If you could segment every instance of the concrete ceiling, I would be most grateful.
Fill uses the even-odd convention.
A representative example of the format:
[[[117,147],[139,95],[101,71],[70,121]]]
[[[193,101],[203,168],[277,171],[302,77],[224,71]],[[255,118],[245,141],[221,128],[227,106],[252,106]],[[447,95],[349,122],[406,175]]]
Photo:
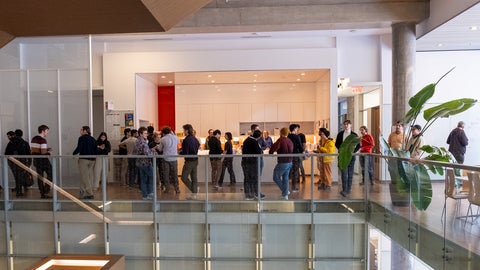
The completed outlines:
[[[476,4],[462,13],[448,21],[439,27],[421,37],[417,41],[417,51],[434,51],[457,50],[480,50],[480,4]]]
[[[118,33],[157,32],[163,32],[169,29],[210,2],[210,0],[103,0],[27,0],[15,1],[1,0],[0,5],[0,48],[16,37],[74,35]]]

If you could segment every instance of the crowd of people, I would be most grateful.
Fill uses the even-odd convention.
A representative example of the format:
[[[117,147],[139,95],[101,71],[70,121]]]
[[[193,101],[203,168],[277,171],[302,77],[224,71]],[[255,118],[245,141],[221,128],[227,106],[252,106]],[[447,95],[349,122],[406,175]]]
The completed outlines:
[[[154,196],[153,174],[158,170],[161,191],[169,194],[171,184],[176,194],[180,193],[177,171],[178,169],[177,156],[182,155],[185,160],[180,179],[190,191],[188,198],[195,199],[199,190],[197,174],[198,160],[198,152],[202,145],[192,125],[187,123],[183,127],[184,137],[179,148],[179,139],[170,126],[165,126],[158,132],[152,127],[141,127],[137,130],[126,128],[119,144],[119,154],[126,156],[122,160],[121,173],[125,180],[125,184],[132,188],[140,188],[143,200],[152,200]],[[277,163],[273,170],[273,180],[280,190],[280,198],[286,200],[291,192],[298,192],[297,184],[305,182],[305,174],[302,164],[304,159],[308,157],[305,135],[299,132],[300,125],[294,124],[282,128],[278,139],[274,142],[267,131],[261,131],[259,125],[253,124],[247,138],[243,141],[241,165],[243,173],[245,198],[249,200],[266,197],[258,191],[258,182],[261,177],[264,165],[262,153],[278,154]],[[101,131],[97,139],[93,138],[89,126],[83,126],[73,155],[79,155],[78,164],[80,175],[80,199],[94,199],[94,194],[99,188],[103,170],[107,170],[108,162],[97,155],[108,155],[112,149],[106,133]],[[19,129],[6,133],[9,141],[5,150],[6,155],[23,156],[16,159],[27,167],[34,166],[38,177],[38,187],[42,198],[50,198],[50,186],[46,181],[52,180],[52,166],[48,157],[51,151],[46,139],[50,127],[41,124],[38,128],[38,134],[33,137],[30,144],[23,139],[23,131]],[[223,149],[221,141],[222,131],[211,129],[205,139],[204,149],[208,150],[211,169],[211,182],[215,190],[222,190],[226,170],[230,177],[230,184],[236,184],[236,177],[233,167],[233,137],[231,132],[224,133],[225,143]],[[330,132],[325,128],[320,128],[318,132],[320,139],[315,152],[325,154],[318,157],[317,162],[319,173],[318,189],[329,191],[332,186],[332,169],[331,165],[335,158],[335,148],[339,149],[346,138],[350,135],[359,136],[352,130],[350,120],[344,120],[342,129],[333,140],[330,136]],[[388,143],[392,149],[399,149],[405,146],[412,153],[411,157],[418,158],[423,154],[420,148],[424,145],[420,124],[411,127],[412,137],[406,142],[402,124],[397,122],[394,130],[388,138]],[[464,131],[464,122],[460,121],[448,137],[447,142],[458,163],[463,163],[465,151],[468,140]],[[14,177],[16,197],[21,197],[29,186],[33,185],[33,177],[29,172],[9,159],[8,163]],[[376,143],[365,125],[359,128],[360,142],[353,151],[368,154],[373,152]],[[356,156],[354,155],[346,169],[340,170],[341,178],[341,196],[348,196],[351,191]],[[373,157],[369,155],[360,155],[360,163],[362,174],[360,185],[365,185],[366,180],[374,186]],[[129,155],[138,157],[129,159]],[[34,158],[26,157],[35,154]]]

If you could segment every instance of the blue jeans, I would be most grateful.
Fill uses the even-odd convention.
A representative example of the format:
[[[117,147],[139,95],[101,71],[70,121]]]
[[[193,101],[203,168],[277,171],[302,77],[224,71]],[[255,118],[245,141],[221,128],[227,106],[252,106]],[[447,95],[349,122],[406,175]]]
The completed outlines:
[[[150,166],[138,166],[140,179],[140,188],[142,192],[142,197],[147,197],[148,195],[153,193],[153,168],[150,164]]]
[[[273,179],[280,189],[282,193],[282,196],[287,196],[289,191],[289,175],[292,164],[291,162],[287,163],[277,163],[277,164],[274,169],[273,174]]]
[[[345,170],[341,170],[342,189],[346,194],[350,193],[352,184],[352,179],[353,177],[355,160],[356,160],[355,156],[353,156],[348,166]]]
[[[366,155],[368,156],[360,156],[359,159],[362,171],[362,181],[364,184],[365,180],[365,161],[369,162],[368,163],[368,165],[367,169],[370,182],[371,183],[375,182],[374,181],[373,168],[373,157],[370,155]]]

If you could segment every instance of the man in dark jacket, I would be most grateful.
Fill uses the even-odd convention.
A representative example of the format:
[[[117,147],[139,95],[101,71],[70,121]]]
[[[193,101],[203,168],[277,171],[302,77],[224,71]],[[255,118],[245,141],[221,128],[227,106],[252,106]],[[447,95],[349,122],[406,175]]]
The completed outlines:
[[[7,146],[5,151],[5,155],[9,155],[22,156],[31,154],[31,150],[28,142],[22,139],[23,134],[23,130],[17,129],[11,139]],[[26,190],[29,184],[27,180],[32,177],[29,172],[9,160],[8,163],[14,177],[15,182],[15,186],[16,196],[19,197],[23,196],[24,194],[22,190],[22,186]],[[30,167],[33,159],[26,157],[14,157],[23,164],[28,167]]]
[[[253,200],[258,194],[259,165],[259,161],[258,157],[242,157],[241,164],[244,176],[244,189],[245,195],[247,200]],[[263,153],[258,142],[258,138],[260,138],[263,133],[259,130],[255,130],[252,135],[247,138],[243,143],[242,150],[242,155],[262,154]],[[260,197],[262,198],[265,196],[260,193]]]
[[[218,184],[220,177],[222,168],[222,164],[221,157],[210,157],[212,183],[215,189],[219,188]],[[214,130],[213,134],[210,138],[208,142],[209,152],[210,155],[221,155],[223,152],[221,145],[220,136],[221,138],[221,131],[217,129],[218,130]]]
[[[80,193],[80,199],[94,199],[93,190],[95,157],[89,157],[87,158],[80,158],[78,161],[78,165],[81,176]],[[87,126],[83,126],[80,131],[81,136],[78,139],[78,144],[72,155],[76,155],[93,156],[97,154],[97,143],[95,139],[91,136],[90,128]]]
[[[342,190],[340,193],[343,197],[347,196],[351,190],[352,181],[354,170],[354,166],[356,158],[357,157],[353,156],[347,168],[343,170],[341,170]],[[339,132],[336,138],[335,145],[338,150],[346,138],[350,135],[359,136],[354,132],[352,131],[351,126],[351,121],[346,119],[343,123],[343,131]],[[360,146],[358,143],[354,150],[355,153],[359,150]]]
[[[198,157],[185,157],[185,162],[182,171],[181,179],[185,186],[193,193],[187,198],[191,199],[195,199],[198,191],[197,173],[198,161]],[[185,137],[182,142],[181,155],[197,155],[200,147],[200,143],[194,135],[194,130],[192,124],[184,124],[183,127]]]
[[[302,143],[300,138],[297,133],[298,133],[299,125],[295,124],[291,124],[289,127],[290,134],[289,132],[288,137],[292,142],[293,144],[293,154],[299,154],[304,152]],[[290,171],[291,176],[292,180],[292,192],[298,192],[298,188],[296,188],[296,185],[299,181],[299,176],[300,178],[299,172],[300,164],[302,161],[301,157],[295,156],[297,157],[293,157],[291,170]]]
[[[465,133],[464,128],[465,124],[463,121],[459,121],[456,128],[451,131],[446,141],[449,146],[448,150],[452,153],[456,160],[459,164],[463,164],[464,162],[465,155],[466,151],[466,147],[468,144],[468,139]]]

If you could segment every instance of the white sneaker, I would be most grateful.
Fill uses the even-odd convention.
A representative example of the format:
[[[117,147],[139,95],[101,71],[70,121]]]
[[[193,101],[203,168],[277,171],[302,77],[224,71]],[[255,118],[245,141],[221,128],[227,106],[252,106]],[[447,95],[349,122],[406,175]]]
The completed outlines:
[[[288,195],[284,196],[281,196],[281,199],[284,200],[288,200]]]
[[[187,198],[187,200],[196,200],[197,198],[197,194],[194,193],[190,194]]]

